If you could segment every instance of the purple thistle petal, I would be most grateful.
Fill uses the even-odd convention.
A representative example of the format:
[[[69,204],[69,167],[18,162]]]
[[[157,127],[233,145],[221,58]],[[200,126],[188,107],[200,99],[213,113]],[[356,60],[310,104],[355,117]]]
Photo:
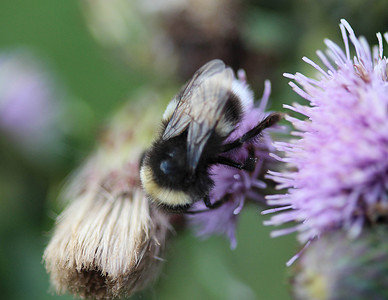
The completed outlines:
[[[285,107],[306,116],[305,120],[289,117],[285,117],[297,129],[291,134],[297,138],[286,143],[282,142],[275,143],[276,149],[284,153],[278,160],[289,163],[290,170],[282,172],[269,172],[267,177],[276,181],[279,189],[288,189],[286,194],[271,195],[267,197],[268,204],[279,207],[263,213],[275,213],[265,225],[279,225],[294,221],[297,225],[289,229],[284,229],[273,232],[276,236],[298,231],[299,240],[303,243],[310,241],[327,231],[342,227],[348,230],[349,234],[353,236],[360,234],[363,224],[376,221],[379,217],[388,215],[387,189],[388,185],[388,71],[387,60],[383,55],[382,35],[377,34],[378,46],[371,48],[364,38],[357,38],[353,30],[345,20],[341,20],[340,27],[345,46],[345,51],[330,40],[324,40],[329,50],[325,53],[317,51],[318,56],[327,70],[322,69],[318,64],[306,58],[302,59],[319,71],[318,79],[312,79],[298,73],[284,75],[295,81],[290,83],[295,92],[310,102],[310,106],[295,104]],[[351,58],[350,43],[355,48],[356,56]]]

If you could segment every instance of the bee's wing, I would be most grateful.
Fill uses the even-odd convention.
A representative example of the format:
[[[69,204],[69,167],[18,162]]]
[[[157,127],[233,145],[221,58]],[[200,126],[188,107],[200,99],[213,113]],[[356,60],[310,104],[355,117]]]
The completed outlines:
[[[196,92],[198,87],[207,79],[216,74],[225,70],[225,64],[220,60],[215,59],[207,63],[198,70],[195,73],[188,83],[184,87],[181,91],[176,97],[173,101],[177,103],[175,109],[163,134],[162,139],[166,140],[179,135],[187,128],[192,119],[190,111],[192,106],[199,105],[196,103],[192,103],[192,97]]]
[[[220,118],[227,100],[227,93],[231,88],[234,76],[233,72],[230,68],[226,68],[223,62],[219,60],[212,60],[197,71],[180,94],[178,96],[178,103],[162,137],[165,140],[180,134],[188,127],[187,148],[187,162],[190,169],[195,170],[204,147],[208,139],[213,132]]]
[[[228,99],[228,93],[231,89],[234,76],[233,72],[229,67],[223,71],[211,77],[201,85],[195,95],[193,95],[190,115],[192,116],[192,121],[189,126],[187,142],[187,161],[189,167],[193,172],[196,168],[204,147],[209,138],[210,137],[222,116],[225,105]]]

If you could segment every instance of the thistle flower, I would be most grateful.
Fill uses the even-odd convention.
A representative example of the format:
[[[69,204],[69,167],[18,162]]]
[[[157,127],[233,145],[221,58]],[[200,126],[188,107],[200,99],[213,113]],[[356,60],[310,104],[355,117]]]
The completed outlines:
[[[160,111],[158,105],[147,102],[143,104],[131,104],[131,108],[126,108],[117,115],[111,125],[102,136],[100,146],[71,181],[64,193],[64,197],[67,202],[67,207],[57,219],[57,223],[51,240],[46,249],[43,257],[53,285],[58,293],[70,292],[83,298],[106,299],[129,295],[141,289],[154,279],[161,264],[164,247],[169,231],[169,216],[150,205],[141,187],[139,175],[139,161],[143,150],[150,142],[155,128],[154,115]]]
[[[0,53],[0,131],[15,144],[26,154],[38,154],[40,158],[44,152],[46,158],[52,148],[58,146],[60,138],[59,124],[58,120],[61,115],[61,110],[64,104],[60,102],[61,94],[54,81],[49,77],[53,77],[32,54],[25,50],[18,50]]]
[[[285,156],[278,159],[289,165],[289,171],[271,172],[269,177],[278,182],[278,189],[288,189],[288,193],[268,196],[268,204],[281,207],[264,212],[278,212],[265,224],[278,225],[293,221],[297,222],[296,226],[273,232],[274,236],[297,231],[299,239],[302,243],[320,236],[324,233],[333,229],[344,228],[350,236],[358,236],[364,225],[376,223],[388,217],[388,200],[387,196],[388,178],[388,77],[387,58],[383,56],[383,39],[381,33],[377,34],[378,45],[371,49],[364,37],[357,38],[351,27],[345,20],[341,20],[340,27],[345,47],[345,51],[330,40],[324,40],[328,48],[327,55],[318,50],[317,54],[325,67],[322,68],[307,58],[303,60],[313,66],[320,74],[318,79],[309,78],[301,74],[284,74],[298,83],[301,87],[292,82],[290,84],[297,93],[310,102],[309,106],[296,104],[285,107],[303,115],[309,119],[301,120],[290,116],[286,118],[295,128],[293,135],[298,138],[287,143],[275,143],[277,150],[284,151]],[[351,55],[350,44],[354,45],[355,57]],[[384,34],[385,40],[388,41],[388,35]]]
[[[267,163],[272,160],[268,153],[274,150],[272,144],[269,134],[265,131],[260,138],[249,145],[245,145],[241,148],[229,154],[229,157],[236,161],[244,161],[248,156],[248,147],[254,145],[256,157],[258,158],[254,172],[249,172],[221,165],[214,165],[211,170],[212,178],[215,184],[209,195],[212,203],[224,199],[228,200],[221,207],[202,213],[187,216],[190,223],[196,230],[197,235],[203,237],[207,237],[213,234],[225,234],[230,240],[232,250],[236,247],[237,243],[235,233],[238,216],[244,205],[246,199],[264,203],[264,198],[258,189],[262,189],[266,188],[266,183],[258,176],[264,173]],[[257,125],[258,121],[263,119],[266,115],[265,111],[270,93],[270,82],[266,80],[264,93],[259,106],[254,106],[253,93],[246,95],[247,101],[250,101],[250,106],[244,118],[236,129],[230,136],[227,141],[231,141],[241,136],[252,128]],[[193,205],[193,210],[202,210],[206,208],[203,202],[199,201]],[[246,84],[245,79],[245,74],[240,72],[239,77],[241,84]]]
[[[366,229],[355,239],[350,238],[347,232],[343,230],[334,231],[325,234],[318,239],[313,241],[293,267],[292,286],[295,299],[302,300],[359,300],[368,299],[381,300],[388,299],[388,282],[387,278],[388,270],[388,243],[387,238],[388,234],[386,225]]]

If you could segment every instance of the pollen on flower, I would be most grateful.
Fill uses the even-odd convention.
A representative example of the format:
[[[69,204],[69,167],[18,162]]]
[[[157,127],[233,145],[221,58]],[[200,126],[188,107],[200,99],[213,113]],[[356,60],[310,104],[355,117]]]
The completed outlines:
[[[282,142],[275,143],[276,149],[285,154],[277,158],[288,165],[288,170],[281,172],[270,171],[268,177],[276,181],[279,189],[288,189],[286,194],[271,195],[267,199],[269,204],[278,207],[263,213],[275,213],[266,224],[271,225],[280,225],[293,221],[297,222],[294,227],[272,232],[275,236],[295,231],[299,232],[299,240],[303,243],[319,236],[324,232],[338,228],[345,228],[351,236],[357,236],[365,225],[386,220],[388,215],[387,205],[388,169],[388,104],[387,59],[383,54],[383,35],[377,33],[378,45],[371,48],[364,37],[357,38],[353,30],[345,20],[341,20],[340,28],[345,46],[344,50],[330,40],[324,40],[328,49],[326,53],[316,51],[324,67],[322,67],[307,58],[303,59],[318,71],[318,78],[309,78],[299,73],[284,75],[294,81],[289,84],[297,94],[310,102],[309,106],[296,104],[284,107],[308,117],[303,120],[289,116],[285,117],[295,128],[293,139],[286,143]],[[384,34],[384,38],[388,43],[388,35]],[[350,45],[354,46],[354,55]]]

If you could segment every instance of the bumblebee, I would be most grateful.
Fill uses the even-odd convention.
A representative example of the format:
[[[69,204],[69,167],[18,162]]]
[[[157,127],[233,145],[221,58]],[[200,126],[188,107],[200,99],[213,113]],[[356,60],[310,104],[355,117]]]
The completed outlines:
[[[208,209],[219,207],[224,200],[211,203],[209,197],[209,193],[214,185],[209,172],[210,167],[215,164],[222,164],[242,170],[252,171],[255,167],[256,159],[253,149],[245,161],[237,162],[229,158],[225,154],[240,147],[245,143],[255,139],[264,129],[273,125],[278,122],[281,116],[277,113],[270,114],[253,128],[234,141],[226,142],[228,138],[242,120],[247,109],[247,97],[250,93],[249,88],[236,79],[231,68],[225,66],[221,60],[212,60],[200,68],[168,105],[163,116],[161,132],[150,148],[145,152],[140,164],[140,176],[143,188],[150,200],[168,211],[179,213],[189,213],[191,205],[198,201],[203,201]]]

